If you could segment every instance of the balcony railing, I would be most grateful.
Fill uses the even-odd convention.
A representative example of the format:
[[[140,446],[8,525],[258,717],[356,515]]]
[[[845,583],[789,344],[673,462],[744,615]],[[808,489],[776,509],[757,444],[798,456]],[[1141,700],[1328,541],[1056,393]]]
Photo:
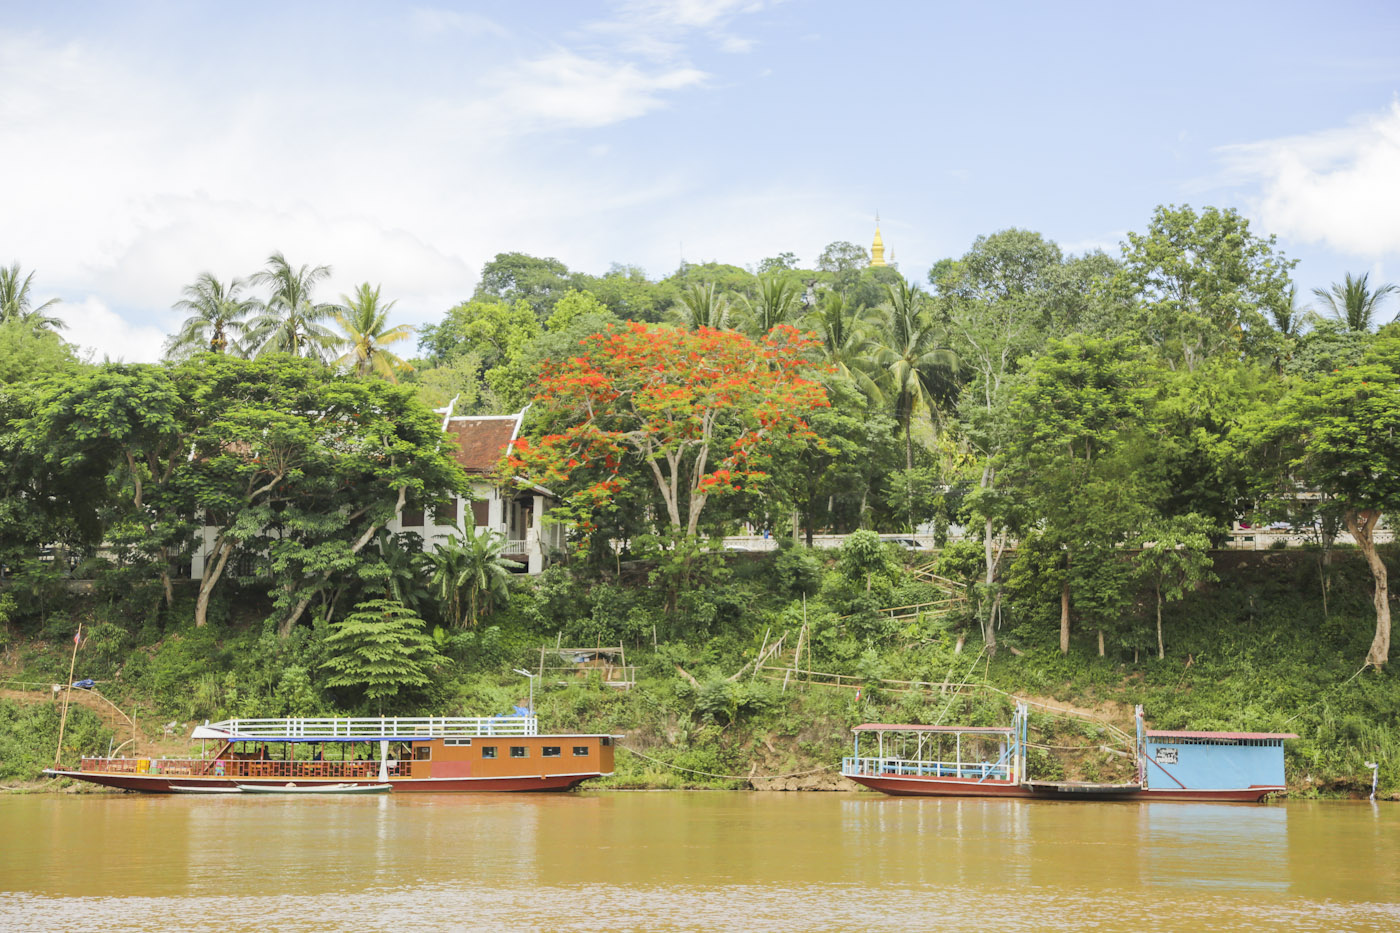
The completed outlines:
[[[156,759],[134,758],[83,758],[79,771],[158,776],[182,776],[237,779],[378,779],[380,762],[355,760],[339,761],[284,761],[249,759]],[[388,777],[413,777],[415,761],[407,760],[389,760]]]
[[[1007,765],[988,762],[969,762],[923,761],[892,758],[843,758],[842,771],[844,775],[868,776],[873,777],[892,776],[940,777],[979,780],[1010,780],[1010,775]]]
[[[492,736],[537,736],[537,718],[532,716],[501,716],[497,717],[425,717],[345,718],[238,719],[206,724],[195,728],[193,738],[227,738],[253,741],[262,740],[402,740],[426,738]]]

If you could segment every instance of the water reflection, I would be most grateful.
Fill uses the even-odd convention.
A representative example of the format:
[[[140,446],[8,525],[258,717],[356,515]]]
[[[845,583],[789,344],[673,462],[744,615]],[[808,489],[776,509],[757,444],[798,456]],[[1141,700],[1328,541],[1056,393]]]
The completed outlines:
[[[193,917],[224,930],[341,928],[352,914],[358,926],[437,930],[465,925],[517,929],[915,929],[976,927],[1001,930],[1282,929],[1400,929],[1400,808],[1341,803],[1297,803],[1256,806],[1051,802],[799,794],[586,793],[567,795],[191,798],[118,796],[0,797],[0,929],[180,929]]]

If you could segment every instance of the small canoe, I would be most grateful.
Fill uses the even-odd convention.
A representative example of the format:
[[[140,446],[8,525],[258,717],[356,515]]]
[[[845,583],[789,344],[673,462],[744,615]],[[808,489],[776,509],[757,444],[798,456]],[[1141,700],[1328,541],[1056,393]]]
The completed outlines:
[[[329,784],[312,784],[298,785],[294,783],[270,785],[240,784],[235,787],[240,791],[246,793],[281,794],[325,794],[380,793],[389,791],[392,787],[388,784],[349,784],[345,783]]]

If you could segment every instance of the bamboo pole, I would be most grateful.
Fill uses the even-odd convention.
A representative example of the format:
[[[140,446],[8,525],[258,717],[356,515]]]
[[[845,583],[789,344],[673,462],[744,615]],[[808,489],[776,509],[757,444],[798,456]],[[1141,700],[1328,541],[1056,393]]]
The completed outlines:
[[[61,715],[60,726],[54,762],[54,766],[58,767],[60,763],[62,742],[65,730],[69,704],[76,661],[76,654],[80,644],[82,625],[80,621],[74,640],[74,646],[70,662],[70,671],[64,690],[64,702]]]

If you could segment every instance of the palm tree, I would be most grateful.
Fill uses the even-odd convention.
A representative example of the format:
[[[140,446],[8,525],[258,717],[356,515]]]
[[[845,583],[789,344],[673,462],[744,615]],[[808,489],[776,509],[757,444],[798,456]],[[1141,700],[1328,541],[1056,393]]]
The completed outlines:
[[[434,567],[432,583],[449,610],[448,614],[453,624],[463,627],[475,627],[482,617],[491,611],[497,601],[507,599],[511,564],[500,556],[506,542],[504,536],[489,530],[477,531],[469,526],[464,534],[439,545],[431,556]]]
[[[353,297],[342,295],[342,308],[334,313],[334,320],[343,334],[339,342],[345,353],[336,361],[336,365],[350,369],[360,376],[376,373],[391,382],[397,382],[397,372],[411,370],[411,365],[383,347],[409,338],[413,330],[412,325],[387,326],[387,318],[396,301],[381,304],[379,287],[371,287],[367,282],[361,284]]]
[[[711,282],[702,284],[693,284],[681,292],[678,305],[673,313],[675,318],[684,326],[692,330],[707,328],[719,330],[727,328],[731,309],[727,301],[717,293],[715,284]]]
[[[787,322],[789,318],[795,316],[799,303],[799,291],[794,280],[788,277],[761,277],[759,284],[759,294],[757,302],[750,302],[745,298],[746,324],[753,335],[761,337],[769,333],[774,327]]]
[[[1383,284],[1372,290],[1368,287],[1368,272],[1356,279],[1346,272],[1344,284],[1333,283],[1330,290],[1315,288],[1312,292],[1327,306],[1326,310],[1337,320],[1345,324],[1348,330],[1362,332],[1370,330],[1379,305],[1385,297],[1398,290],[1395,284]]]
[[[917,285],[911,286],[901,279],[897,284],[886,286],[888,298],[882,319],[883,331],[873,342],[874,359],[884,376],[887,388],[895,400],[894,415],[906,438],[906,469],[912,477],[912,420],[918,409],[926,409],[936,423],[939,417],[938,402],[950,396],[957,367],[956,355],[943,345],[941,329],[924,313],[923,294]],[[912,484],[910,490],[910,521],[912,527]]]
[[[842,293],[830,290],[822,296],[817,309],[808,317],[808,323],[822,341],[822,351],[827,363],[831,365],[839,375],[851,381],[871,400],[883,402],[883,394],[868,370],[870,338],[855,309],[848,306]]]
[[[178,331],[167,343],[167,355],[175,358],[204,351],[242,355],[244,349],[239,342],[247,327],[243,319],[258,305],[254,299],[240,297],[240,292],[245,283],[236,277],[224,285],[211,272],[202,272],[194,283],[183,288],[184,298],[174,304],[174,308],[191,312]]]
[[[31,307],[30,290],[34,273],[30,272],[21,283],[19,262],[15,262],[8,268],[0,267],[0,323],[15,321],[25,322],[37,330],[46,329],[64,329],[66,325],[60,319],[44,313],[51,307],[59,303],[59,298],[51,299],[36,308]]]
[[[267,268],[250,277],[253,284],[271,286],[271,295],[258,305],[262,312],[250,323],[248,333],[249,349],[260,355],[273,352],[283,352],[323,359],[325,349],[336,341],[336,335],[321,323],[340,309],[334,304],[313,302],[312,296],[316,283],[330,277],[331,267],[323,265],[312,267],[305,265],[294,269],[279,251],[269,257]]]

